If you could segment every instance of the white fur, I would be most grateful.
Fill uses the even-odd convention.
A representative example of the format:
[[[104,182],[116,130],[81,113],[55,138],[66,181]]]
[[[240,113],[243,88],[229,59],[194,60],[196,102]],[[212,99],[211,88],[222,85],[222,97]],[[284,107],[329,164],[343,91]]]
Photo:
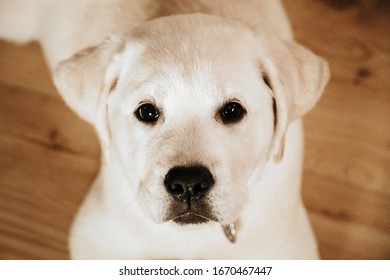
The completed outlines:
[[[21,42],[35,39],[41,42],[58,89],[66,102],[83,118],[94,125],[101,141],[103,153],[102,167],[74,222],[70,238],[71,257],[79,259],[157,258],[212,259],[303,259],[318,258],[317,246],[300,195],[303,141],[300,117],[313,107],[322,93],[329,76],[326,63],[304,48],[293,42],[288,21],[279,1],[247,1],[238,5],[236,1],[215,1],[170,1],[166,4],[153,1],[99,0],[70,1],[42,0],[37,5],[27,0],[10,1],[0,0],[0,36]],[[217,221],[205,225],[180,226],[173,223],[169,208],[174,200],[163,187],[163,179],[171,167],[201,164],[208,167],[216,179],[215,185],[206,197]],[[238,100],[246,109],[247,113],[241,122],[229,125],[223,124],[216,113],[228,100]],[[133,114],[142,102],[154,103],[162,114],[154,126],[142,124]],[[220,226],[236,222],[238,235],[236,244],[229,243]],[[277,124],[275,128],[272,103],[274,97],[277,107]],[[262,75],[269,77],[272,91],[263,80]],[[189,12],[206,12],[213,15],[185,14]],[[170,16],[161,18],[157,11]],[[26,22],[18,20],[23,15]]]

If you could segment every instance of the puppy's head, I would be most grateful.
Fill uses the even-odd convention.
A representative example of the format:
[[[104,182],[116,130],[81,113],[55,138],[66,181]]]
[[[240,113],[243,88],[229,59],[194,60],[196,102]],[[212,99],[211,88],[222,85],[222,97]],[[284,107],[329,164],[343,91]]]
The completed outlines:
[[[95,125],[101,140],[105,160],[109,161],[115,157],[128,179],[128,186],[135,194],[138,204],[149,218],[158,223],[171,221],[181,225],[198,224],[213,221],[227,225],[237,219],[250,193],[246,183],[254,172],[260,172],[265,162],[272,156],[277,162],[281,159],[285,132],[290,122],[306,113],[318,100],[328,79],[328,69],[324,62],[309,51],[293,42],[284,42],[265,31],[253,31],[237,23],[211,16],[199,15],[187,15],[162,18],[143,24],[131,31],[115,33],[100,45],[83,51],[59,65],[55,74],[55,83],[69,105],[83,118]]]

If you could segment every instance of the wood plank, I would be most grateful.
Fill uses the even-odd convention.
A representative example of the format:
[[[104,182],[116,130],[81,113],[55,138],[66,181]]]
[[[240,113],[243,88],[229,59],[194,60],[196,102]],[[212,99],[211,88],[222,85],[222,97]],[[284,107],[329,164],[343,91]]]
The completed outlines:
[[[64,259],[69,258],[67,246],[68,235],[71,222],[97,171],[100,156],[98,144],[94,130],[74,114],[64,103],[55,91],[45,91],[54,89],[47,73],[39,77],[43,83],[33,80],[27,73],[19,82],[4,75],[2,84],[0,81],[0,237],[0,259]],[[28,53],[33,50],[32,54],[39,63],[42,68],[46,67],[39,49],[35,44],[22,47]],[[25,71],[15,64],[13,71]],[[6,43],[9,49],[14,47]],[[48,88],[45,83],[51,84]]]
[[[305,117],[306,145],[302,194],[306,205],[310,211],[311,220],[319,242],[322,257],[326,259],[390,259],[390,144],[390,31],[387,27],[390,23],[390,8],[383,0],[378,7],[371,7],[369,11],[361,10],[358,1],[342,1],[344,5],[329,0],[315,1],[303,0],[301,1],[285,1],[288,12],[290,13],[297,40],[325,58],[329,62],[332,77],[324,95],[317,107]]]
[[[94,158],[99,157],[99,150],[95,132],[90,125],[86,123],[76,116],[65,104],[56,92],[49,94],[28,90],[23,87],[10,86],[7,84],[0,84],[0,92],[1,94],[0,105],[2,109],[0,112],[0,132],[13,134],[38,143],[45,144],[51,148],[81,154],[87,157]]]
[[[0,70],[0,83],[4,83],[48,94],[55,94],[56,91],[51,81],[49,71],[43,60],[39,45],[35,43],[31,43],[27,45],[18,45],[3,41],[0,40],[0,53],[1,57]]]
[[[320,253],[323,259],[388,259],[390,258],[389,249],[390,246],[388,233],[376,230],[371,227],[352,222],[340,222],[339,220],[331,218],[327,215],[322,215],[317,213],[313,213],[309,216],[312,220],[319,243]]]

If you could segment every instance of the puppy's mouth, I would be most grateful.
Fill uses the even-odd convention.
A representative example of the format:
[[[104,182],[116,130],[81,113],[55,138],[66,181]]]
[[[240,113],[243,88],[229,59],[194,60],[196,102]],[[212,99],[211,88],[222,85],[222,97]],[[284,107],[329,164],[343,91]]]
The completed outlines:
[[[164,221],[168,222],[171,221],[180,226],[198,225],[207,224],[211,222],[219,223],[218,219],[214,217],[210,211],[199,211],[194,211],[194,209],[187,209],[184,213],[178,214],[174,214],[175,211],[172,211],[170,216]],[[236,243],[237,235],[235,223],[231,223],[229,224],[221,224],[222,229],[226,237],[231,243]]]
[[[187,213],[177,216],[171,219],[174,222],[182,226],[191,224],[194,225],[204,224],[214,221],[212,222],[217,222],[217,220],[213,219],[191,212],[187,212]],[[231,243],[235,243],[237,238],[236,228],[235,223],[225,225],[221,225],[223,231],[226,237]]]
[[[166,212],[165,221],[171,221],[180,226],[193,225],[197,225],[206,224],[210,222],[218,222],[218,218],[214,214],[210,205],[206,199],[199,199],[197,200],[193,199],[189,199],[184,202],[177,199],[172,199],[168,207],[168,211]]]
[[[172,218],[172,221],[180,225],[199,224],[203,224],[208,223],[211,221],[217,221],[213,219],[196,213],[191,212],[187,212],[187,213],[182,214]]]

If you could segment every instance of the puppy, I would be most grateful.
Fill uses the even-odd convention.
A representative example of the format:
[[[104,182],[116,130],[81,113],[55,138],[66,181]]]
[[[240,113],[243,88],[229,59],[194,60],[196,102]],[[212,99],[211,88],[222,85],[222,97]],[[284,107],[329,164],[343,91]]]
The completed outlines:
[[[100,171],[74,221],[69,242],[71,257],[77,259],[154,259],[165,258],[196,259],[318,259],[317,247],[300,194],[303,143],[300,118],[313,107],[320,97],[329,78],[327,63],[294,41],[289,24],[280,2],[275,0],[173,0],[165,1],[143,0],[43,0],[38,3],[25,0],[1,0],[0,5],[0,36],[19,42],[38,40],[41,44],[52,72],[57,89],[68,105],[82,118],[94,126],[100,138],[103,156]]]

